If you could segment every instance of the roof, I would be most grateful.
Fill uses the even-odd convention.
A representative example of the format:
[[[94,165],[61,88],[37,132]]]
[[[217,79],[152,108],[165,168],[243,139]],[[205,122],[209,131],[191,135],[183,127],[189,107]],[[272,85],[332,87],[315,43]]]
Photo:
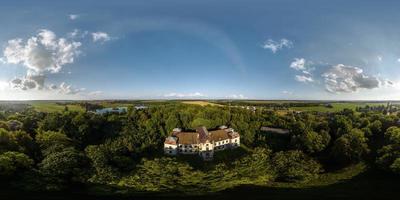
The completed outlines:
[[[199,143],[198,133],[194,132],[180,132],[175,134],[175,135],[178,139],[178,143],[181,144],[195,144]]]
[[[207,129],[205,129],[207,128],[203,126],[201,127],[196,128],[196,132],[199,134],[199,138],[201,143],[205,143],[209,138],[209,134]]]
[[[283,134],[288,134],[290,131],[287,129],[276,128],[268,127],[261,127],[261,131],[272,132],[272,133]]]
[[[166,138],[164,143],[166,144],[175,145],[177,144],[177,140],[178,138],[171,136]]]
[[[179,132],[173,131],[170,137],[167,137],[165,141],[166,144],[177,144],[177,143],[185,145],[188,144],[194,144],[205,143],[207,140],[212,141],[219,141],[240,137],[240,135],[231,128],[222,129],[218,130],[211,131],[209,132],[204,126],[196,129],[196,132]]]
[[[217,130],[215,131],[210,131],[210,137],[211,141],[220,141],[230,139],[230,137],[227,131],[223,130]]]

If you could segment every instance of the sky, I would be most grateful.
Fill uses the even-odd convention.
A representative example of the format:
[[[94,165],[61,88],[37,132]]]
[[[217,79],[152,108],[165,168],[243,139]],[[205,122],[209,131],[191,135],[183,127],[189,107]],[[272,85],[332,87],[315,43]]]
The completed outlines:
[[[0,0],[0,100],[121,99],[283,99],[318,100],[400,100],[400,11],[400,1],[352,0],[259,0],[200,0],[159,0],[113,1],[97,0],[41,1],[12,1]]]

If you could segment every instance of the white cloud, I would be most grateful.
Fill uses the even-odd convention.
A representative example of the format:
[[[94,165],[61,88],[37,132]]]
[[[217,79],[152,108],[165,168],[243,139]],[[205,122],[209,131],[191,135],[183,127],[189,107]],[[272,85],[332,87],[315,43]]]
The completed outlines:
[[[314,82],[313,78],[309,76],[301,75],[296,75],[295,78],[297,81],[306,83],[309,82]]]
[[[208,96],[199,92],[194,92],[196,93],[170,93],[163,95],[165,98],[203,98]]]
[[[294,58],[294,61],[290,63],[290,68],[295,69],[295,70],[300,72],[301,74],[302,75],[297,75],[295,76],[295,80],[306,83],[309,82],[314,82],[312,71],[315,70],[309,66],[313,63],[309,61],[305,61],[307,60],[303,58]]]
[[[249,99],[247,97],[241,94],[233,94],[225,97],[228,99]]]
[[[295,58],[293,62],[290,65],[290,67],[296,70],[303,70],[307,69],[305,67],[306,60],[303,58]]]
[[[3,52],[4,57],[3,61],[9,64],[20,64],[37,73],[41,73],[47,71],[54,72],[59,72],[64,65],[67,64],[73,63],[76,56],[80,53],[79,48],[82,44],[80,42],[70,41],[64,38],[58,38],[51,30],[41,29],[37,35],[30,38],[25,42],[20,38],[9,40]]]
[[[75,20],[79,18],[81,16],[77,14],[69,14],[68,16],[70,20]]]
[[[397,62],[400,62],[400,58],[399,59],[398,57]]]
[[[10,87],[10,83],[6,81],[1,81],[0,79],[0,91],[2,91],[8,89]]]
[[[333,93],[349,93],[358,91],[360,89],[371,89],[380,87],[381,83],[377,77],[371,76],[366,75],[361,68],[351,66],[347,66],[342,64],[337,65],[333,66],[326,72],[321,76],[324,78],[326,90]],[[390,81],[386,83],[390,84]]]
[[[275,53],[279,50],[283,49],[284,48],[292,48],[293,46],[293,42],[287,39],[283,38],[281,40],[277,41],[271,40],[273,39],[267,39],[269,40],[265,41],[262,47],[262,48],[271,50],[274,54]]]
[[[94,32],[92,33],[91,33],[93,41],[96,42],[105,42],[111,40],[111,37],[109,36],[110,35],[104,32]]]
[[[87,36],[90,33],[87,31],[82,31],[78,29],[74,29],[73,31],[68,33],[67,35],[69,38],[76,39],[81,39]]]
[[[294,93],[291,91],[287,91],[286,90],[282,91],[283,94],[288,95],[292,95]]]
[[[85,91],[85,88],[74,88],[70,85],[68,85],[64,82],[62,82],[59,87],[59,88],[58,92],[64,94],[75,94]]]
[[[377,57],[378,61],[382,61],[383,60],[383,56],[379,55]]]

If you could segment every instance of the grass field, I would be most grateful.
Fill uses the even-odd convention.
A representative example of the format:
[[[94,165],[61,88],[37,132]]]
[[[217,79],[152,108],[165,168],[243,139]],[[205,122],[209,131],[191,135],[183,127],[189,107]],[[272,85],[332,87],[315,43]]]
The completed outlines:
[[[222,106],[222,105],[214,103],[213,103],[206,101],[182,101],[182,103],[187,104],[197,105],[204,106],[209,106],[207,105],[212,106]]]
[[[65,105],[60,105],[54,102],[32,102],[31,104],[34,109],[39,112],[59,112],[64,111],[65,107]],[[81,112],[85,109],[78,105],[66,105],[70,111],[77,111]]]
[[[327,112],[335,112],[340,111],[347,108],[347,109],[351,109],[354,110],[358,107],[363,107],[367,105],[372,106],[382,106],[380,105],[386,106],[386,103],[373,103],[355,102],[351,102],[347,103],[332,103],[332,108],[327,107],[322,105],[320,106],[300,107],[290,107],[289,110],[298,111],[308,111]]]

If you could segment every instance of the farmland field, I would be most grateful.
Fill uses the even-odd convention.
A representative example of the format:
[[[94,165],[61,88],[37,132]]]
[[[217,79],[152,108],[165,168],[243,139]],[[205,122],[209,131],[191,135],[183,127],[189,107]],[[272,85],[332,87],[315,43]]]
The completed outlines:
[[[222,105],[214,103],[213,103],[206,101],[182,101],[182,103],[187,104],[197,105],[204,106],[209,106],[207,105],[214,106],[222,106]]]
[[[80,111],[78,112],[85,111],[83,110],[85,109],[78,105],[68,104],[70,105],[65,105],[58,104],[54,102],[32,102],[31,104],[34,109],[35,110],[39,112],[60,112],[64,110],[66,106],[68,107],[68,110],[73,111]]]
[[[356,102],[352,102],[346,103],[348,102],[344,103],[334,103],[330,104],[333,106],[330,108],[322,105],[320,106],[312,106],[306,107],[308,106],[300,107],[290,107],[289,110],[300,111],[308,111],[327,112],[335,112],[340,111],[344,109],[350,109],[354,110],[358,107],[363,107],[367,105],[370,106],[386,106],[386,103],[376,103]]]

